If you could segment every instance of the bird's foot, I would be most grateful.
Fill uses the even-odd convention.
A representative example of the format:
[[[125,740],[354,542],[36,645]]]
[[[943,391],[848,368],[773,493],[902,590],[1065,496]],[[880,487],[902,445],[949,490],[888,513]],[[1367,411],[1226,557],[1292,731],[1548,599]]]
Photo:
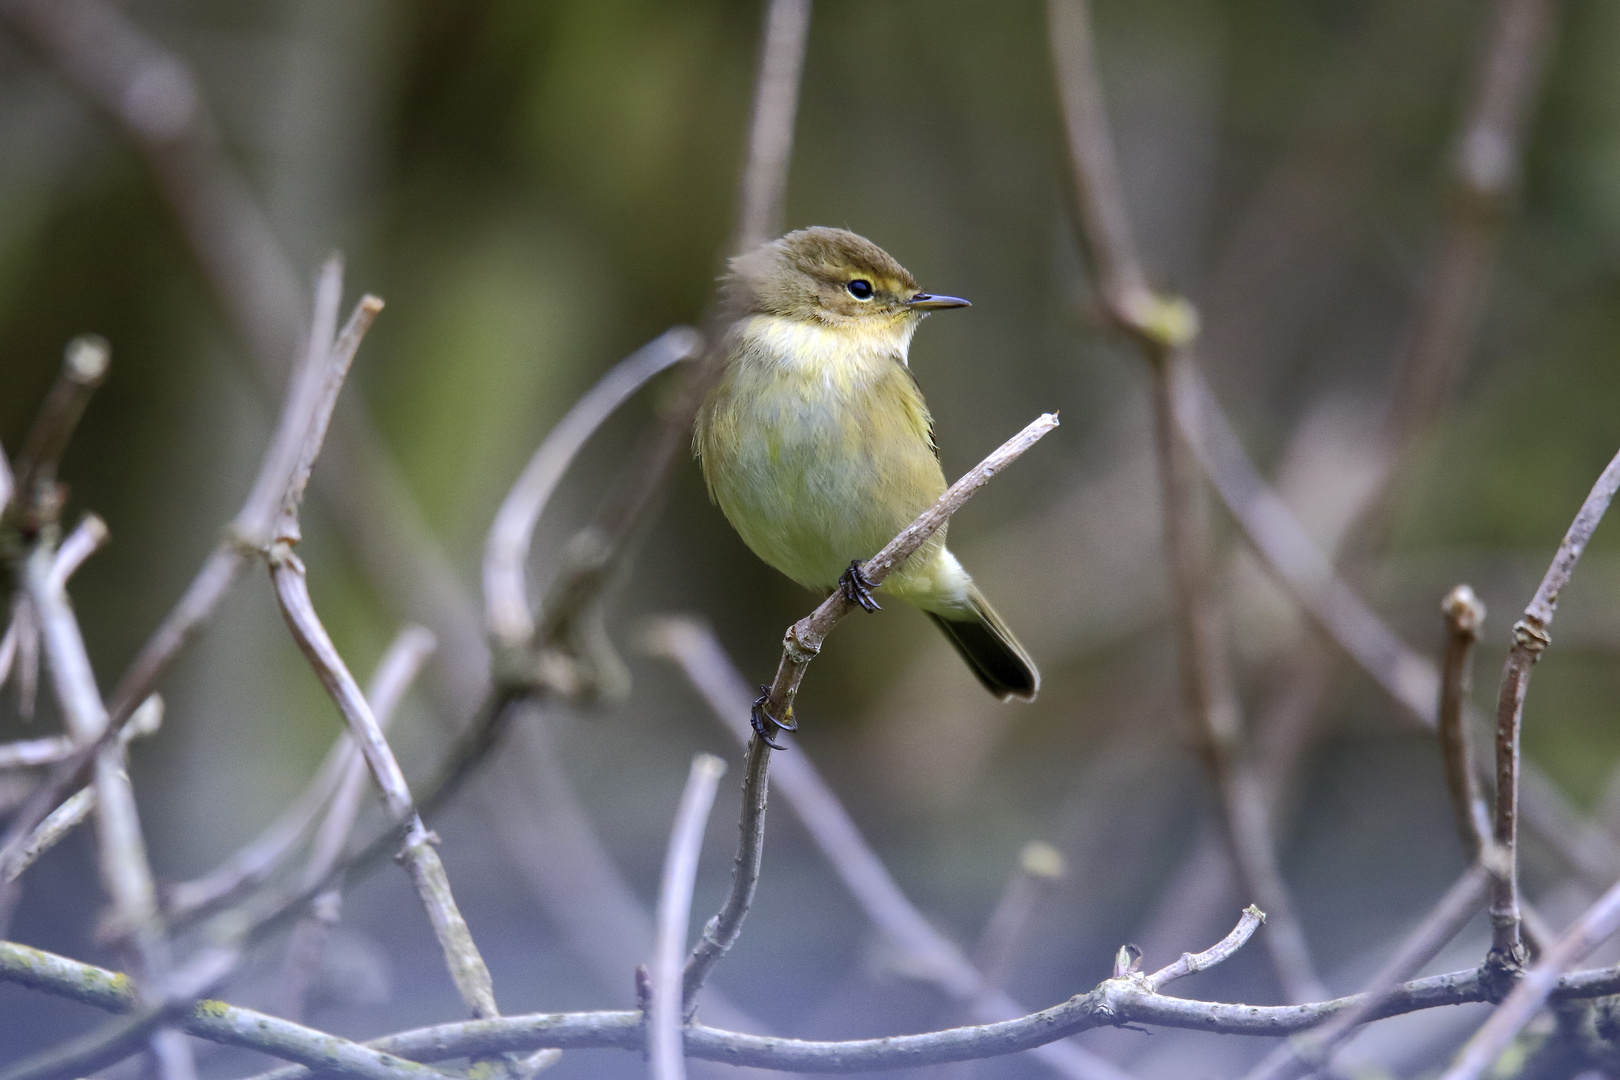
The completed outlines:
[[[882,610],[870,592],[877,587],[862,571],[860,560],[853,560],[839,580],[840,587],[845,597],[851,602],[857,604],[865,611],[869,613]]]
[[[783,750],[785,746],[772,740],[771,735],[773,729],[791,732],[797,730],[797,723],[792,718],[792,710],[790,705],[786,718],[778,719],[767,710],[770,687],[763,684],[759,687],[762,692],[760,697],[753,702],[750,715],[751,726],[758,737],[767,745],[774,749]]]

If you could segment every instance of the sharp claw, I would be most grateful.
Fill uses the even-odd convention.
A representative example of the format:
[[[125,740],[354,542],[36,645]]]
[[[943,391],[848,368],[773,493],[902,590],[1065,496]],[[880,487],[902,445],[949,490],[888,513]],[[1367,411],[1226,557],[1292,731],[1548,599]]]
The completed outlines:
[[[846,571],[840,578],[840,586],[846,598],[851,602],[857,604],[868,613],[879,611],[881,607],[870,593],[876,587],[864,574],[859,560],[853,560]]]
[[[770,729],[767,725],[786,731],[796,730],[796,723],[785,723],[770,714],[766,708],[769,696],[769,686],[761,685],[762,694],[753,704],[750,715],[750,720],[753,731],[766,745],[778,750],[785,750],[787,747],[774,741],[770,736]]]

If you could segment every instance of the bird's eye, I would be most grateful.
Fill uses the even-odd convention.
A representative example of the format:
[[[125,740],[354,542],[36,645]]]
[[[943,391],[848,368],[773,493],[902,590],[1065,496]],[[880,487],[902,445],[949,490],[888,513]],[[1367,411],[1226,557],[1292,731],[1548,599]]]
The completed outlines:
[[[874,290],[872,283],[868,280],[856,278],[848,282],[847,289],[852,296],[859,300],[868,300],[873,296]]]

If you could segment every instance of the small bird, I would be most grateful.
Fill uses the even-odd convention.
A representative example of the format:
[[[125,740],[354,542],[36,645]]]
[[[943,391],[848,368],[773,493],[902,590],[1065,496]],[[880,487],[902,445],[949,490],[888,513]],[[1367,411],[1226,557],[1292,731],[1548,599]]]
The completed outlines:
[[[930,311],[971,306],[964,299],[920,292],[911,273],[873,242],[843,229],[813,227],[794,232],[733,259],[722,284],[732,321],[723,342],[724,368],[696,417],[694,444],[711,497],[750,548],[767,563],[808,589],[839,589],[869,612],[879,609],[861,566],[946,490],[929,411],[907,361],[911,338]],[[929,614],[991,694],[1032,701],[1040,685],[1033,661],[946,547],[944,527],[877,587]],[[768,741],[763,708],[755,708],[754,725]],[[791,728],[791,720],[765,716],[776,727]]]

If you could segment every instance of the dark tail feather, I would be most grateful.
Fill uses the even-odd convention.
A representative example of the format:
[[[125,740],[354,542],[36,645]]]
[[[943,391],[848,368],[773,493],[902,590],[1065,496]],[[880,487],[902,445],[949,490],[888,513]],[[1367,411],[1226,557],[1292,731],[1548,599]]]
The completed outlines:
[[[1014,697],[1029,701],[1035,699],[1040,683],[1039,674],[1033,662],[1012,633],[975,588],[970,595],[972,611],[945,615],[928,612],[977,677],[991,693],[1003,700]]]

